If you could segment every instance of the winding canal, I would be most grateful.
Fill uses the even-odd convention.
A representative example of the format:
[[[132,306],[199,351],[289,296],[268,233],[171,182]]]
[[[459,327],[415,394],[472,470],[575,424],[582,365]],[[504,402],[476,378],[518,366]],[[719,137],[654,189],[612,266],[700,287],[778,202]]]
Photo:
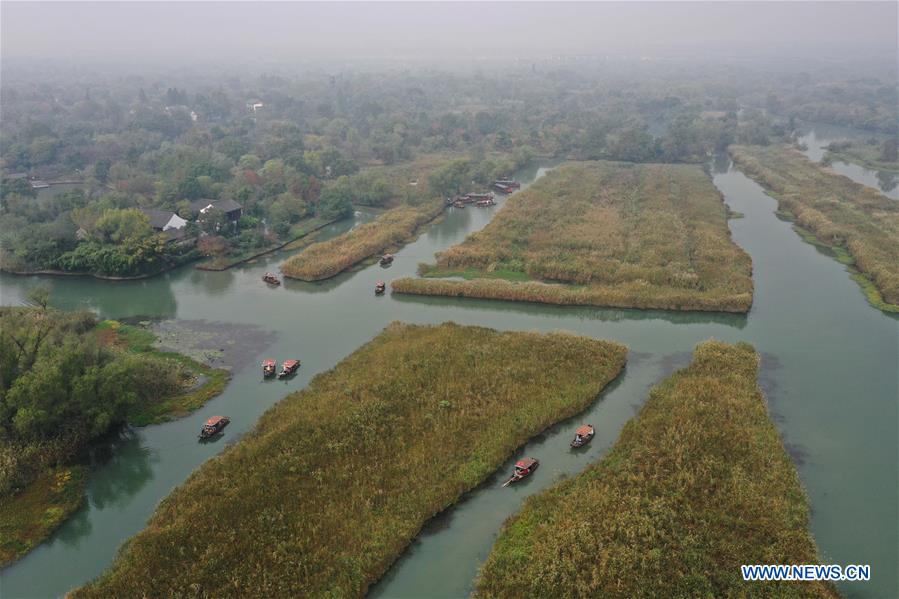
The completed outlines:
[[[107,318],[146,317],[193,319],[258,325],[278,332],[274,344],[234,376],[225,393],[190,418],[124,433],[112,449],[97,456],[87,491],[88,503],[45,544],[0,574],[0,594],[4,597],[54,597],[93,578],[109,566],[120,544],[143,527],[158,502],[207,459],[251,428],[265,409],[356,349],[393,320],[421,323],[455,322],[511,330],[564,330],[625,343],[632,349],[626,371],[583,416],[559,425],[529,443],[520,453],[540,457],[541,471],[524,484],[504,489],[499,485],[512,460],[495,476],[431,523],[370,594],[377,597],[465,597],[503,521],[519,507],[524,498],[601,456],[644,400],[650,387],[672,370],[687,363],[693,346],[706,338],[751,342],[763,353],[762,382],[776,423],[798,467],[812,504],[812,528],[826,563],[872,565],[872,582],[843,585],[847,596],[892,597],[897,589],[899,480],[897,382],[899,359],[899,320],[871,308],[842,265],[804,241],[774,215],[775,201],[725,161],[716,163],[714,181],[732,209],[746,215],[730,222],[734,238],[753,258],[756,296],[749,316],[580,308],[414,296],[373,297],[375,280],[414,274],[418,264],[484,226],[498,208],[453,210],[400,252],[388,272],[375,265],[317,285],[291,281],[274,290],[260,284],[260,274],[277,266],[279,255],[224,272],[203,272],[188,266],[151,280],[117,283],[80,278],[52,279],[54,304],[63,309],[92,309]],[[302,372],[290,383],[260,381],[257,362],[267,356],[301,356]],[[221,444],[196,444],[196,427],[211,413],[228,414],[233,420]],[[567,446],[574,423],[594,423],[598,436],[586,453],[571,453]],[[1,276],[2,304],[16,304],[39,279]],[[547,171],[534,167],[517,175],[528,183]],[[353,224],[348,221],[331,227],[326,234],[335,235]]]

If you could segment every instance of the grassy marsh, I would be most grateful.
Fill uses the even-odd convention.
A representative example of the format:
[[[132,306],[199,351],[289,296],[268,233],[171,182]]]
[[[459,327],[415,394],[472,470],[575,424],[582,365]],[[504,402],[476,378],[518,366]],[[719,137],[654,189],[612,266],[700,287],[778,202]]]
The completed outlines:
[[[698,167],[690,165],[635,164],[600,161],[563,164],[528,189],[510,198],[491,223],[462,243],[438,254],[436,265],[421,265],[419,279],[403,278],[392,283],[395,292],[631,308],[651,308],[739,312],[747,312],[752,301],[751,260],[730,238],[725,205],[706,174]],[[438,276],[460,276],[466,281],[438,280]]]
[[[490,476],[518,446],[553,423],[582,411],[623,368],[627,351],[622,345],[567,334],[501,333],[484,328],[453,325],[417,326],[395,323],[332,369],[315,377],[307,388],[290,396],[268,411],[251,434],[205,464],[161,503],[145,529],[130,540],[106,575],[74,593],[76,597],[147,595],[359,596],[386,571],[427,521]]]
[[[387,211],[372,222],[361,225],[331,240],[312,244],[299,253],[287,259],[281,266],[281,270],[286,277],[310,281],[323,280],[334,276],[371,257],[384,252],[407,241],[415,236],[421,226],[433,220],[444,211],[443,201],[431,201],[421,205],[402,205]]]
[[[46,538],[84,503],[84,488],[86,480],[86,469],[80,465],[47,470],[35,480],[33,480],[21,494],[0,496],[0,565],[5,565],[22,557]]]
[[[880,297],[875,297],[869,286],[865,291],[872,304],[887,311],[899,311],[899,203],[872,189],[830,172],[812,163],[799,152],[784,146],[733,146],[729,151],[739,168],[758,183],[777,200],[781,211],[789,214],[803,230],[811,232],[819,242],[834,249],[837,253],[841,250],[851,255],[851,264],[870,280]]]
[[[580,474],[528,499],[521,511],[506,522],[477,582],[476,597],[626,597],[647,596],[670,597],[837,597],[829,583],[744,583],[740,571],[740,564],[820,564],[815,542],[808,530],[809,506],[797,473],[768,414],[765,399],[757,385],[759,356],[750,345],[709,341],[696,346],[691,364],[657,385],[637,417],[628,423],[607,455]]]

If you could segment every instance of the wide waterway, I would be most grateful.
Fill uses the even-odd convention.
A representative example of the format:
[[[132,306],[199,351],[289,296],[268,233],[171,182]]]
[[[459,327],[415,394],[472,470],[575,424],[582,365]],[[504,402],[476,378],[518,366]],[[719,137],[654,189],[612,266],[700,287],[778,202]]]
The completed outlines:
[[[872,565],[872,582],[842,585],[847,596],[895,597],[897,585],[899,484],[897,370],[899,363],[899,320],[871,308],[842,265],[806,243],[774,215],[775,201],[726,162],[717,164],[714,180],[732,209],[746,216],[730,222],[734,238],[753,258],[756,295],[749,316],[558,307],[519,303],[412,296],[373,297],[374,281],[415,274],[417,262],[432,261],[434,252],[462,241],[467,234],[484,226],[499,208],[453,210],[400,253],[387,271],[376,265],[316,285],[291,281],[274,290],[260,283],[261,273],[276,267],[282,255],[224,272],[202,272],[188,266],[151,280],[118,283],[79,278],[52,278],[54,306],[65,309],[91,308],[105,318],[146,317],[181,318],[260,325],[279,332],[275,343],[245,369],[237,372],[224,394],[193,415],[175,422],[139,429],[123,436],[105,457],[98,457],[88,485],[88,503],[45,544],[0,574],[0,594],[4,597],[53,597],[87,581],[108,567],[121,543],[143,527],[157,503],[204,461],[252,427],[265,409],[356,349],[393,320],[421,323],[455,322],[511,330],[565,330],[626,343],[631,351],[626,371],[584,415],[558,425],[523,448],[513,459],[526,454],[541,458],[542,467],[528,482],[507,489],[500,486],[512,459],[492,478],[430,524],[371,594],[380,597],[465,597],[503,521],[530,495],[602,456],[645,399],[649,388],[674,369],[687,363],[692,348],[705,338],[752,342],[764,355],[761,377],[774,419],[798,467],[812,504],[812,528],[826,563]],[[301,374],[290,383],[261,381],[257,363],[266,356],[303,359]],[[201,445],[194,438],[201,422],[215,412],[233,419],[221,443]],[[2,276],[2,304],[16,304],[41,278]],[[575,423],[594,423],[598,435],[585,453],[573,453],[567,448]],[[542,168],[518,173],[527,182],[546,171]],[[351,225],[340,223],[330,235]]]

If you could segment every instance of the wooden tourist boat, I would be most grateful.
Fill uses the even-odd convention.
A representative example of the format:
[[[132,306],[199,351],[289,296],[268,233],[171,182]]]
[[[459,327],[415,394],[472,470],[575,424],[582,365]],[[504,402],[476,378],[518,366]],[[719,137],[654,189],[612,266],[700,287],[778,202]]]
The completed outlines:
[[[225,416],[213,416],[206,421],[199,435],[200,439],[207,439],[221,433],[226,426],[230,423],[230,418]]]
[[[515,465],[513,473],[509,479],[504,483],[504,487],[519,481],[528,476],[539,466],[539,460],[532,458],[525,458],[518,461]]]
[[[491,198],[488,199],[480,200],[475,204],[479,207],[489,207],[494,205],[497,203]]]
[[[585,445],[591,441],[595,434],[595,428],[591,425],[581,425],[575,432],[575,437],[570,444],[572,448],[578,448]]]
[[[295,374],[300,366],[300,361],[292,359],[291,360],[287,360],[283,363],[281,372],[278,374],[278,378],[285,378]]]
[[[393,263],[394,257],[392,254],[385,254],[380,258],[379,262],[381,266],[387,266]]]
[[[376,282],[375,287],[375,291],[376,295],[380,295],[386,292],[386,285],[384,281],[380,280]]]
[[[268,377],[273,376],[276,372],[277,365],[274,359],[267,359],[262,362],[262,366],[263,372],[264,377]]]
[[[272,285],[280,285],[281,283],[280,279],[273,273],[268,272],[263,275],[262,280],[266,283]]]

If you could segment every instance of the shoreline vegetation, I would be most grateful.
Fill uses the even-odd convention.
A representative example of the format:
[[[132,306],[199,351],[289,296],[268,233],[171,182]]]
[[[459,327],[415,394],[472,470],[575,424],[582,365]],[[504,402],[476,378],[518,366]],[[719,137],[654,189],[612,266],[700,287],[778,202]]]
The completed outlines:
[[[858,283],[863,276],[868,284],[860,283],[864,293],[873,306],[886,312],[899,312],[899,203],[870,188],[828,171],[812,163],[799,152],[784,146],[761,147],[757,146],[732,146],[729,151],[736,165],[778,202],[780,213],[796,222],[799,235],[809,242],[811,236],[819,245],[829,248],[841,262],[857,270],[853,277]]]
[[[297,249],[313,242],[315,234],[322,229],[341,220],[346,217],[325,218],[314,216],[300,221],[291,227],[289,238],[279,241],[264,248],[258,248],[243,252],[229,253],[223,256],[215,257],[207,257],[194,267],[200,270],[215,271],[223,271],[254,260],[261,257],[292,246]]]
[[[91,313],[62,313],[47,309],[45,303],[43,308],[0,308],[5,331],[0,340],[0,360],[4,369],[0,397],[4,419],[0,432],[0,567],[18,560],[42,542],[83,504],[88,469],[79,463],[84,453],[96,439],[122,425],[143,426],[182,417],[222,392],[231,376],[227,370],[211,368],[184,355],[154,349],[155,335],[149,330],[112,321],[97,322]]]
[[[433,200],[425,204],[416,206],[406,205],[395,207],[380,215],[372,222],[361,225],[331,240],[314,243],[282,263],[281,270],[285,277],[307,281],[318,281],[330,278],[372,257],[404,244],[417,236],[423,226],[431,222],[444,212],[444,203]]]
[[[438,254],[436,265],[420,264],[420,278],[402,278],[391,282],[393,292],[535,302],[564,305],[589,305],[622,308],[747,312],[752,302],[751,258],[731,240],[727,223],[728,215],[721,197],[701,168],[692,165],[640,164],[599,161],[563,164],[528,189],[512,197],[484,230],[471,235],[462,243]],[[462,277],[463,281],[437,277]]]
[[[127,414],[127,421],[129,425],[138,427],[162,423],[183,417],[198,409],[222,392],[231,378],[231,372],[226,369],[211,367],[183,354],[177,352],[160,350],[155,347],[157,337],[152,331],[142,326],[123,324],[114,320],[107,320],[99,323],[95,329],[104,344],[117,346],[125,351],[142,356],[171,362],[181,369],[184,380],[181,391],[166,395],[156,401],[133,404]]]
[[[358,174],[363,189],[374,186],[364,184],[367,179],[378,180],[379,197],[384,198],[380,205],[391,208],[371,222],[361,225],[331,240],[310,245],[304,250],[288,258],[280,267],[286,277],[312,282],[328,279],[386,252],[397,251],[404,245],[417,238],[425,226],[443,214],[446,206],[444,199],[466,190],[489,188],[492,181],[514,172],[532,160],[535,154],[528,146],[509,152],[493,152],[469,156],[458,153],[436,153],[423,155],[407,162],[367,169]],[[358,200],[365,200],[366,193],[350,192]],[[351,180],[347,183],[351,188],[357,184]]]
[[[692,363],[655,386],[640,413],[626,425],[615,445],[604,457],[581,473],[527,499],[523,508],[504,525],[476,583],[475,598],[520,596],[543,597],[650,596],[720,596],[839,597],[831,583],[744,582],[740,574],[740,564],[805,564],[822,562],[809,528],[809,502],[794,467],[769,416],[766,401],[757,383],[759,356],[751,345],[707,341],[695,347]]]
[[[870,170],[881,171],[892,173],[899,173],[899,162],[896,157],[896,141],[894,137],[881,142],[876,139],[872,139],[865,141],[839,140],[831,143],[826,147],[827,152],[822,162],[825,166],[834,161],[842,161],[858,165]]]
[[[331,370],[315,376],[308,388],[294,393],[271,408],[246,437],[200,467],[158,507],[145,529],[124,545],[110,570],[72,595],[76,597],[131,595],[163,596],[188,589],[202,596],[242,595],[273,596],[360,596],[383,575],[430,519],[489,478],[525,441],[552,425],[585,409],[623,369],[628,349],[619,344],[562,333],[497,332],[489,329],[451,324],[423,326],[394,323]]]
[[[6,266],[0,266],[0,272],[17,276],[33,276],[37,275],[46,276],[89,277],[100,280],[113,281],[132,281],[152,278],[202,259],[196,251],[182,257],[175,262],[168,264],[157,270],[150,272],[135,275],[125,276],[106,275],[97,272],[77,271],[71,271],[55,269],[19,270]]]

